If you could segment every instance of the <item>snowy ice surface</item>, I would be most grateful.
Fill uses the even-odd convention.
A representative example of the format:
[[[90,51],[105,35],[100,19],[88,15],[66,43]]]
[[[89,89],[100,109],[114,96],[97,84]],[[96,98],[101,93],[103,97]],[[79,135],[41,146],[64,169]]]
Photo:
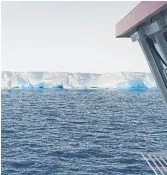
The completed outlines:
[[[155,82],[151,73],[143,73],[131,72],[109,73],[98,74],[90,73],[76,73],[54,72],[11,72],[3,71],[5,72],[1,72],[1,85],[3,89],[6,88],[56,88],[61,87],[69,89],[74,88],[106,88],[127,89],[146,89],[151,88],[156,89],[157,87]]]

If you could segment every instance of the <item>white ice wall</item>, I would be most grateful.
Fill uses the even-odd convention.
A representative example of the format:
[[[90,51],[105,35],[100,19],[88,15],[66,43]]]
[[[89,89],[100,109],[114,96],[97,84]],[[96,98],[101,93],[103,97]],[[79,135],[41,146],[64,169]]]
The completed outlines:
[[[152,75],[149,73],[136,73],[132,72],[112,73],[98,74],[84,73],[74,73],[54,72],[2,72],[1,75],[1,84],[2,88],[10,88],[18,86],[19,87],[32,87],[43,86],[47,88],[55,87],[58,85],[63,85],[64,88],[87,88],[91,87],[108,88],[121,88],[125,85],[126,87],[131,86],[138,86],[138,84],[142,86],[143,84],[148,88],[152,88],[156,87],[156,84],[154,80]]]

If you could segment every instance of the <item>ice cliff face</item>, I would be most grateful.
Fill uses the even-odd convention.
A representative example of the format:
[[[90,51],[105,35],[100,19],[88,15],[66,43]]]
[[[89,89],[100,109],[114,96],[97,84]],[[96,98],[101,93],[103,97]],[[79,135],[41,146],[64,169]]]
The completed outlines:
[[[107,73],[103,74],[83,73],[74,73],[54,72],[2,72],[1,75],[1,80],[2,88],[54,88],[62,86],[65,88],[91,88],[95,87],[100,88],[116,88],[120,89],[139,88],[143,89],[150,88],[155,88],[157,87],[152,75],[149,73],[136,73],[132,72],[122,73]]]

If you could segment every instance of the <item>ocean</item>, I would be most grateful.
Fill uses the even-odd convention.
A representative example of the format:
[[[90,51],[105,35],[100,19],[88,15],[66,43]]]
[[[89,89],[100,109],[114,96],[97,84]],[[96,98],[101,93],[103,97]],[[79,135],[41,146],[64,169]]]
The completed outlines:
[[[167,147],[167,108],[159,91],[116,91],[108,89],[102,90],[56,90],[52,89],[26,90],[18,90],[2,90],[2,117],[1,121],[2,133],[2,174],[5,175],[142,175],[151,174],[150,170],[140,155],[141,152],[164,151]]]

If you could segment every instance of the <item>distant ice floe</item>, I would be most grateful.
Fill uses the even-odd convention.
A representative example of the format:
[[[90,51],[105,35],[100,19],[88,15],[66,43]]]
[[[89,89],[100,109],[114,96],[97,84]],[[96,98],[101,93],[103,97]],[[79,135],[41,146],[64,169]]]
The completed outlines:
[[[2,72],[1,75],[1,84],[3,89],[9,88],[24,89],[43,89],[50,88],[62,90],[63,89],[71,89],[86,90],[84,89],[92,90],[96,90],[100,88],[105,88],[127,90],[139,90],[154,89],[158,89],[156,84],[151,73],[140,73],[132,72],[110,73],[103,74],[83,73],[74,73],[52,72]]]

